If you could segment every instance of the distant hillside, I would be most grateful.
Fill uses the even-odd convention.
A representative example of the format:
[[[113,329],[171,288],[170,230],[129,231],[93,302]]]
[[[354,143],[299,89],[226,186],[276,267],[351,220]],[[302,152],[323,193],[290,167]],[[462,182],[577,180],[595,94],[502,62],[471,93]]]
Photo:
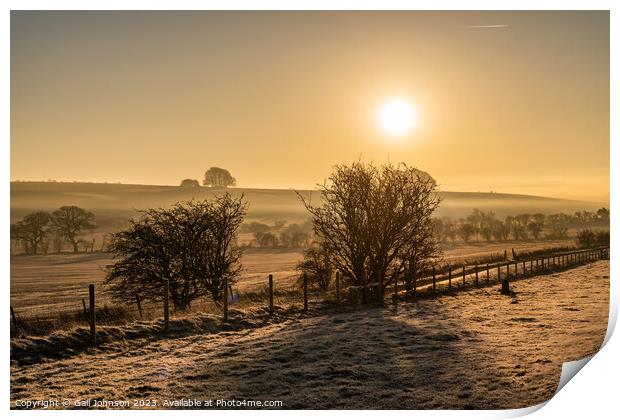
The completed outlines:
[[[227,189],[203,188],[186,188],[175,186],[160,186],[117,184],[84,183],[24,182],[11,182],[11,220],[15,221],[30,212],[38,210],[51,211],[63,205],[75,205],[88,209],[96,214],[100,226],[123,224],[139,210],[154,207],[165,207],[180,201],[209,198],[227,191],[235,196],[243,194],[249,203],[248,220],[269,221],[284,219],[290,222],[307,220],[308,216],[294,190],[231,188]],[[509,214],[572,212],[583,210],[593,211],[608,204],[512,194],[459,192],[441,192],[442,200],[437,216],[462,217],[470,213],[473,208],[495,212],[499,218]],[[321,200],[318,191],[302,190],[301,194],[314,200]]]

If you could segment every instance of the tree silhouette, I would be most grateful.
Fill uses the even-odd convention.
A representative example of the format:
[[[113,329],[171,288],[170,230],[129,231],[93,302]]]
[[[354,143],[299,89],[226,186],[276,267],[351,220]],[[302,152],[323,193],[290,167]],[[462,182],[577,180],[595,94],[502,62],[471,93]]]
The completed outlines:
[[[177,204],[169,209],[151,209],[144,212],[140,220],[132,220],[130,228],[115,234],[108,249],[113,253],[116,260],[107,273],[106,282],[116,300],[134,302],[136,298],[143,300],[161,301],[163,294],[164,281],[168,279],[170,296],[176,309],[186,309],[196,297],[210,295],[215,302],[221,301],[224,282],[233,283],[241,268],[240,262],[241,252],[235,244],[236,233],[244,218],[247,207],[242,198],[234,199],[226,194],[211,201],[193,201]]]
[[[232,176],[228,170],[216,167],[212,167],[205,172],[205,176],[203,182],[204,186],[217,187],[221,187],[236,186],[236,180]]]
[[[192,179],[183,179],[180,184],[181,187],[190,188],[195,188],[200,186],[198,180]]]
[[[43,212],[36,212],[27,215],[20,221],[11,225],[10,229],[11,239],[23,242],[26,253],[36,254],[43,243],[48,234],[50,226],[49,226],[51,218],[49,213]]]
[[[76,206],[64,206],[52,213],[52,224],[59,236],[67,241],[72,245],[74,253],[77,253],[80,242],[80,236],[83,230],[95,228],[94,219],[95,219],[94,214]]]
[[[379,284],[372,292],[375,298],[382,298],[386,285],[396,276],[403,273],[408,266],[414,266],[418,270],[431,265],[439,253],[433,233],[432,214],[440,202],[436,192],[436,182],[426,173],[402,164],[398,165],[387,164],[379,167],[357,162],[350,165],[337,165],[326,183],[319,187],[322,197],[321,206],[312,206],[299,192],[298,195],[311,215],[315,235],[329,257],[330,266],[343,272],[350,282],[357,286],[369,283]]]

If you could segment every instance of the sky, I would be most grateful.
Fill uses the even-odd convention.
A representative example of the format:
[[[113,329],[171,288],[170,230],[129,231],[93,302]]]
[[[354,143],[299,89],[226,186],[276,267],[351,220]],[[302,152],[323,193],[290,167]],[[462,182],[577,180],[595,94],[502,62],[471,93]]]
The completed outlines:
[[[609,13],[605,11],[549,12],[120,12],[13,11],[11,15],[11,179],[110,182],[175,185],[185,178],[202,179],[205,170],[213,165],[229,169],[241,188],[310,188],[325,181],[335,164],[363,161],[405,163],[431,173],[443,190],[501,192],[609,202]],[[396,99],[409,105],[415,124],[397,136],[381,124],[381,108]]]

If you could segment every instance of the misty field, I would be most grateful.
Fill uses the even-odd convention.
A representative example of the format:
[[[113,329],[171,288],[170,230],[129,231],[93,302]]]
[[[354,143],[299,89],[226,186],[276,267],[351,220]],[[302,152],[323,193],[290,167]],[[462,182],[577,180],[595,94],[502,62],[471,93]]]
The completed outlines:
[[[601,345],[607,326],[609,299],[609,261],[599,261],[572,269],[512,282],[513,296],[502,296],[495,285],[431,299],[402,303],[396,307],[369,307],[340,313],[337,309],[280,319],[264,325],[210,334],[192,334],[171,339],[162,337],[124,342],[89,350],[60,359],[21,364],[13,360],[11,364],[11,404],[19,400],[110,400],[155,400],[160,408],[167,399],[281,400],[284,408],[421,408],[489,409],[526,407],[545,401],[552,396],[558,384],[562,362],[579,359],[595,353]]]
[[[271,221],[284,218],[290,222],[302,222],[308,219],[309,215],[293,189],[207,188],[189,188],[170,186],[82,183],[30,182],[11,182],[11,222],[18,220],[28,213],[34,211],[51,211],[63,205],[75,205],[96,213],[99,231],[112,230],[126,225],[128,219],[137,215],[136,210],[143,210],[154,207],[167,207],[179,201],[212,199],[216,195],[228,191],[235,197],[242,195],[251,203],[247,217],[248,221]],[[494,211],[497,216],[502,217],[508,214],[569,212],[588,210],[593,211],[608,204],[523,195],[480,192],[445,192],[439,192],[443,202],[436,216],[465,217],[474,208]],[[320,195],[317,191],[301,190],[300,195],[320,202]]]

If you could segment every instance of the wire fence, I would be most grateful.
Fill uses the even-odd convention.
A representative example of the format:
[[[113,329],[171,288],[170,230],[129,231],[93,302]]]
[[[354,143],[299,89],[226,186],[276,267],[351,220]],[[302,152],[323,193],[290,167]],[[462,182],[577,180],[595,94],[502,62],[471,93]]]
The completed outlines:
[[[305,275],[300,278],[292,276],[278,279],[269,274],[264,284],[257,283],[245,288],[235,286],[230,288],[225,284],[225,299],[222,305],[205,298],[194,300],[189,309],[177,310],[163,302],[138,302],[134,305],[120,305],[113,303],[105,293],[96,294],[94,284],[75,300],[52,304],[46,311],[46,305],[39,305],[34,309],[23,311],[11,306],[11,335],[43,335],[60,328],[65,329],[72,326],[90,326],[93,344],[96,344],[96,325],[122,325],[137,321],[150,321],[164,317],[164,330],[168,329],[169,317],[179,317],[197,313],[221,314],[223,322],[228,321],[231,310],[262,307],[272,316],[287,307],[298,306],[303,312],[315,307],[357,305],[379,300],[384,303],[386,298],[396,304],[402,300],[456,292],[473,287],[481,287],[502,282],[502,292],[514,280],[567,269],[597,260],[609,259],[609,247],[565,251],[489,263],[449,264],[434,266],[423,272],[394,275],[388,279],[362,280],[362,284],[353,284],[351,279],[337,271],[327,291],[309,284]]]

